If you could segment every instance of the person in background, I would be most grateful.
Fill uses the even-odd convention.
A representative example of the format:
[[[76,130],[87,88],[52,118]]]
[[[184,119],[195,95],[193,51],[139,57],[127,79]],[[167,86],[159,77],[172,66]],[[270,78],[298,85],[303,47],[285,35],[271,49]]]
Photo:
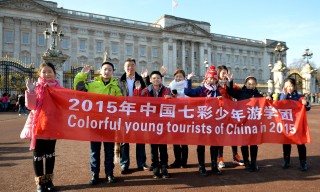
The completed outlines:
[[[2,111],[5,111],[3,112],[7,111],[9,102],[7,101],[9,100],[8,93],[4,93],[1,98],[2,104]]]
[[[35,179],[37,187],[37,192],[48,191],[54,191],[55,187],[53,184],[53,174],[55,162],[55,150],[56,140],[51,138],[37,138],[32,134],[35,132],[34,130],[37,124],[40,110],[44,101],[44,90],[46,86],[51,86],[60,87],[59,83],[56,79],[56,71],[54,65],[51,63],[42,63],[39,67],[38,73],[39,77],[37,82],[31,82],[28,78],[26,81],[26,85],[27,89],[25,93],[26,95],[26,105],[31,111],[26,122],[25,127],[32,127],[31,136],[31,141],[30,150],[33,150],[33,166],[35,174]]]
[[[220,92],[219,93],[218,76],[217,71],[216,71],[214,66],[211,66],[207,71],[202,86],[199,86],[193,89],[192,87],[192,83],[191,79],[194,75],[194,73],[189,74],[187,78],[187,84],[185,89],[184,90],[185,95],[189,96],[190,97],[220,97],[222,96]],[[208,176],[208,174],[205,168],[205,146],[201,145],[197,145],[197,151],[199,166],[199,174],[204,176]],[[211,160],[212,171],[217,175],[221,175],[222,173],[219,169],[217,164],[218,150],[218,146],[210,146],[210,150]]]
[[[162,74],[158,71],[153,71],[150,75],[150,83],[152,83],[145,88],[141,90],[141,85],[139,81],[136,81],[135,84],[134,96],[151,97],[161,97],[170,98],[171,96],[171,92],[170,88],[165,87],[162,83]],[[153,178],[169,178],[170,176],[168,172],[168,160],[167,145],[165,144],[151,144],[151,158],[153,170]],[[161,175],[160,173],[161,170]]]
[[[291,100],[300,101],[305,107],[308,112],[311,108],[311,107],[310,103],[306,101],[306,99],[299,94],[298,93],[295,88],[296,87],[296,83],[295,79],[291,78],[288,78],[284,80],[284,85],[282,91],[279,96],[279,100]],[[303,171],[307,171],[308,168],[306,158],[306,148],[305,144],[297,144],[297,146],[299,157],[301,169]],[[283,144],[283,154],[284,162],[282,166],[283,169],[288,169],[290,166],[291,145],[292,144]]]
[[[89,65],[85,65],[80,73],[75,76],[74,85],[74,89],[89,92],[117,96],[122,96],[121,90],[118,86],[118,82],[113,76],[114,70],[114,65],[109,62],[105,62],[101,64],[100,72],[100,76],[96,77],[95,81],[87,82],[88,73],[90,72],[91,66]],[[90,160],[91,178],[89,184],[94,185],[98,184],[99,180],[100,164],[100,160],[101,144],[103,143],[104,147],[104,153],[105,159],[104,164],[105,168],[105,172],[108,183],[115,183],[116,179],[113,172],[114,168],[114,146],[115,146],[114,142],[101,142],[91,141],[90,144]]]
[[[188,97],[184,95],[184,90],[186,75],[184,71],[180,69],[177,69],[174,73],[174,79],[171,83],[170,81],[169,87],[171,91],[172,96],[176,97],[177,98]],[[173,145],[175,160],[169,167],[172,168],[185,168],[187,167],[188,151],[188,145]]]
[[[20,94],[18,98],[18,104],[19,106],[18,113],[20,117],[23,110],[24,115],[27,115],[25,103],[25,98],[24,94]]]

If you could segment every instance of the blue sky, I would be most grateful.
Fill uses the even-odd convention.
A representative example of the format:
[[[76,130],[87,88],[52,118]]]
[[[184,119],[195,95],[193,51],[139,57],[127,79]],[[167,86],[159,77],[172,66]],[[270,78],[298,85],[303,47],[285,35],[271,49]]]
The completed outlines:
[[[166,14],[189,19],[208,22],[211,24],[211,33],[221,34],[257,40],[269,39],[285,41],[289,49],[287,52],[287,65],[301,58],[304,51],[307,47],[315,54],[311,60],[318,67],[320,67],[320,0],[314,0],[303,1],[299,0],[270,0],[266,1],[256,0],[177,0],[178,6],[174,8],[172,13],[172,0],[119,0],[115,1],[95,0],[79,0],[75,1],[67,0],[51,0],[59,3],[58,6],[63,8],[129,19],[153,23],[162,16]]]

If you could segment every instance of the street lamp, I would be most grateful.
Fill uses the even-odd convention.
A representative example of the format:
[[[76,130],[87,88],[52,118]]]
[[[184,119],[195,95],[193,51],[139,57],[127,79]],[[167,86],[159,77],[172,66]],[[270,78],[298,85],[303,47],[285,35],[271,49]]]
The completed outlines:
[[[307,59],[307,65],[309,63],[309,59],[311,59],[313,55],[313,54],[310,50],[309,52],[309,48],[308,48],[304,51],[306,52],[302,55],[304,59]]]
[[[208,64],[207,57],[204,62],[206,70],[206,72],[209,66],[209,62]]]
[[[275,55],[278,57],[278,60],[282,61],[282,56],[285,52],[285,51],[289,49],[287,47],[283,45],[279,42],[276,46],[274,50]]]
[[[50,47],[46,52],[45,55],[48,56],[57,56],[62,55],[62,53],[61,51],[57,49],[56,42],[57,38],[58,40],[58,37],[61,42],[62,38],[64,35],[60,29],[60,31],[58,34],[58,25],[54,19],[50,24],[51,28],[51,32],[47,29],[43,32],[45,39],[52,38],[52,41]]]

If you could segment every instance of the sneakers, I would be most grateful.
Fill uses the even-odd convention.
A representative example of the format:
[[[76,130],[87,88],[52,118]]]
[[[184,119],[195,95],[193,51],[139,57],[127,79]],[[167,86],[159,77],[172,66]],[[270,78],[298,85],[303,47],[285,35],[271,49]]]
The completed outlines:
[[[158,167],[154,167],[153,170],[153,178],[156,179],[160,178],[161,177],[160,172],[160,168]]]
[[[94,185],[98,184],[99,180],[99,175],[97,174],[92,174],[92,176],[89,182],[89,185]]]
[[[206,167],[201,167],[203,166],[199,167],[199,174],[203,176],[208,176],[208,174],[205,168]]]
[[[162,177],[163,178],[169,178],[170,176],[168,172],[167,166],[166,165],[162,165],[161,169]]]
[[[108,183],[116,183],[117,179],[112,175],[108,175],[107,177]]]
[[[242,160],[241,159],[239,155],[237,154],[236,154],[233,159],[233,162],[231,162],[235,165],[242,166],[244,165],[244,161]]]
[[[129,169],[126,167],[121,167],[120,170],[120,174],[128,174],[129,173]]]
[[[151,171],[151,169],[148,165],[144,164],[143,166],[139,166],[138,169],[140,171]]]
[[[225,168],[225,164],[223,158],[224,157],[219,157],[218,162],[218,167],[221,168]]]

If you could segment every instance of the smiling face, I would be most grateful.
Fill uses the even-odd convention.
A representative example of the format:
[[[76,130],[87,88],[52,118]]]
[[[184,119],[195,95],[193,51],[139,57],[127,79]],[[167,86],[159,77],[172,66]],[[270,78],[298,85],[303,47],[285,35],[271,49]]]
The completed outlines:
[[[248,79],[246,83],[245,84],[246,88],[249,89],[255,89],[257,85],[257,82],[253,79]]]
[[[185,78],[182,73],[177,73],[174,77],[175,81],[178,82],[185,80]]]
[[[40,72],[39,76],[44,79],[47,80],[54,80],[56,75],[55,75],[54,71],[51,67],[47,66],[45,66],[40,70],[39,74]]]
[[[150,81],[153,86],[160,86],[162,82],[162,77],[158,74],[152,74],[152,76],[150,76]]]
[[[287,93],[291,94],[294,90],[294,86],[290,81],[286,81],[284,85],[284,89],[285,89]]]
[[[136,66],[135,62],[131,61],[126,61],[124,65],[124,71],[126,72],[127,76],[133,76],[135,74],[136,70]]]
[[[219,74],[219,79],[222,80],[226,80],[227,79],[226,76],[228,73],[228,71],[224,69],[222,69]]]
[[[109,81],[112,76],[113,76],[113,71],[114,73],[112,66],[108,64],[104,64],[101,68],[100,73],[104,81]]]

